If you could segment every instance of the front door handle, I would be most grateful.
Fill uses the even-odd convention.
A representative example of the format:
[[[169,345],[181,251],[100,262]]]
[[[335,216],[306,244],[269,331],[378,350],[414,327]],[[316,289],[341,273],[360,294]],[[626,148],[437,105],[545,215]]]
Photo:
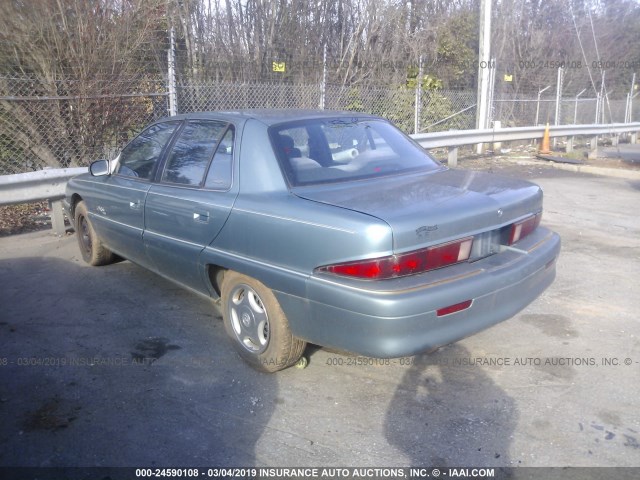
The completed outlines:
[[[208,223],[209,219],[209,213],[207,212],[194,212],[193,215],[193,220],[197,222],[204,223]]]
[[[140,200],[138,200],[134,202],[129,202],[130,209],[135,210],[140,210],[141,206],[141,204]]]

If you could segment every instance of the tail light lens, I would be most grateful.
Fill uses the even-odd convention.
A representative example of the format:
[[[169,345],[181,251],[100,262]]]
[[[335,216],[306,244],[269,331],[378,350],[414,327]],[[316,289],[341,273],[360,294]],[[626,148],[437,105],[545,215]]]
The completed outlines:
[[[466,309],[470,307],[472,303],[472,300],[469,300],[462,302],[442,308],[437,310],[436,313],[438,317],[447,315],[461,311]]]
[[[329,273],[342,276],[373,280],[380,280],[406,276],[426,272],[465,261],[469,258],[474,237],[467,237],[462,239],[398,255],[393,255],[385,257],[325,266],[317,268],[316,271]]]
[[[508,245],[512,245],[520,240],[524,238],[534,231],[539,225],[541,220],[542,212],[531,216],[519,222],[515,223],[511,225],[509,237],[508,241]]]

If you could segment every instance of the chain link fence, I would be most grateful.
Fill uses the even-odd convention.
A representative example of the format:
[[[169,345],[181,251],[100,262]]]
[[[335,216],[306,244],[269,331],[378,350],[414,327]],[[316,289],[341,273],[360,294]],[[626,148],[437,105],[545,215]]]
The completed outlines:
[[[111,158],[135,134],[150,122],[168,115],[168,94],[164,78],[135,79],[128,84],[111,85],[108,81],[89,84],[71,81],[43,82],[38,79],[14,76],[0,78],[0,175],[26,172],[48,167],[57,168],[87,165],[97,158]],[[475,128],[476,91],[434,90],[418,92],[406,87],[342,86],[338,85],[265,83],[220,83],[177,86],[176,93],[178,113],[255,108],[320,108],[372,113],[388,118],[407,133]],[[503,127],[525,126],[555,122],[555,99],[532,96],[503,96],[493,99],[492,119],[501,121]],[[627,105],[625,100],[598,101],[589,98],[565,99],[560,104],[560,124],[595,124],[597,109],[600,121],[624,122]],[[636,106],[632,120],[640,120],[640,110]]]
[[[162,83],[153,78],[125,85],[114,85],[107,82],[94,83],[89,91],[86,85],[71,81],[60,81],[44,83],[39,79],[30,78],[0,77],[0,175],[19,173],[49,168],[61,168],[87,165],[90,161],[111,156],[136,132],[151,121],[167,115],[167,96]],[[151,93],[138,93],[141,85],[146,87]]]
[[[416,113],[416,92],[412,89],[402,88],[363,87],[327,85],[293,85],[250,83],[239,84],[227,83],[181,86],[177,88],[177,97],[178,109],[180,113],[251,108],[296,108],[309,109],[324,108],[330,110],[341,110],[372,113],[389,119],[407,133],[415,133],[416,114],[420,126],[417,130],[429,130],[470,129],[475,125],[475,92],[457,91],[430,91],[422,92]]]
[[[505,95],[494,99],[492,110],[492,119],[501,121],[502,127],[510,127],[547,124],[555,125],[556,98],[542,98],[538,99],[535,95],[531,96],[509,96]],[[564,98],[560,100],[558,120],[558,125],[608,123],[624,123],[627,110],[627,100],[602,99],[599,103],[597,98],[586,98],[570,99]],[[632,121],[640,120],[640,110],[636,107],[633,113]]]
[[[302,108],[313,109],[319,107],[321,93],[318,85],[267,84],[259,83],[216,83],[211,84],[178,86],[177,93],[178,113],[184,113],[223,110],[228,110],[266,108]]]

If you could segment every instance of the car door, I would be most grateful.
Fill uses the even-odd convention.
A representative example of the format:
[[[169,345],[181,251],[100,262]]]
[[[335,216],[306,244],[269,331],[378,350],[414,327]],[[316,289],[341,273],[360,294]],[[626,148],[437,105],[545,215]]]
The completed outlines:
[[[148,254],[158,272],[187,286],[202,292],[206,292],[205,272],[200,269],[198,261],[200,253],[220,232],[230,212],[238,190],[237,182],[232,182],[232,172],[236,135],[235,127],[225,122],[210,120],[190,120],[185,123],[167,153],[162,170],[157,175],[156,181],[148,191],[145,206],[145,222],[144,241]]]
[[[147,267],[151,264],[146,256],[143,243],[144,217],[144,205],[146,196],[164,151],[180,122],[173,121],[154,124],[143,131],[124,148],[118,158],[115,172],[111,175],[102,177],[103,187],[96,191],[95,206],[92,210],[92,221],[98,234],[110,249],[128,259]]]

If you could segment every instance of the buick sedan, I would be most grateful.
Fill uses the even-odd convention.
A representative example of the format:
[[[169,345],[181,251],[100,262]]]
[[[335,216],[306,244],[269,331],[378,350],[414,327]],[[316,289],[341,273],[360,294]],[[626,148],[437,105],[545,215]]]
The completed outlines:
[[[351,112],[271,110],[189,114],[164,119],[147,126],[114,160],[93,162],[88,172],[69,181],[64,206],[73,222],[83,259],[91,265],[106,265],[121,256],[209,298],[222,315],[226,331],[239,355],[256,369],[269,372],[289,367],[300,360],[308,342],[373,357],[386,358],[414,355],[451,343],[509,318],[532,302],[553,282],[561,238],[541,225],[543,191],[532,183],[479,172],[450,169],[433,159],[427,152],[383,118]]]

